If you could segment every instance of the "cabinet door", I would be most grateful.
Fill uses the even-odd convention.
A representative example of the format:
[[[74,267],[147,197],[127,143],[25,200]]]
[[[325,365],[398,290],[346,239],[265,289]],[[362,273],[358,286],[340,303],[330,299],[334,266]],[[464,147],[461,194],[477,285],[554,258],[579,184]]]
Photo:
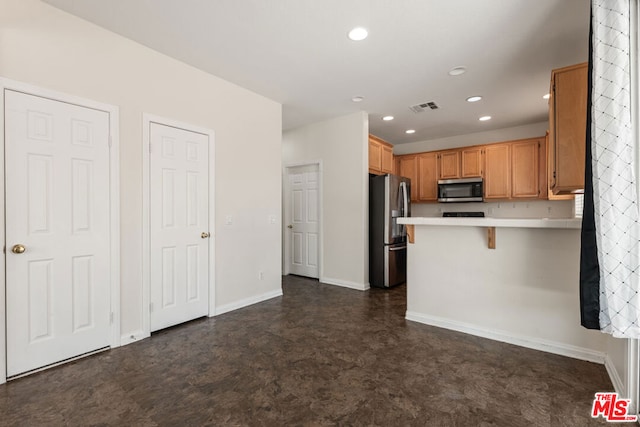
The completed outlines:
[[[381,172],[384,174],[393,173],[393,149],[385,145],[381,145]]]
[[[552,99],[553,105],[552,138],[554,165],[552,179],[553,183],[552,190],[554,194],[566,194],[584,189],[584,164],[586,141],[587,85],[588,73],[586,63],[557,70],[552,73]]]
[[[439,179],[451,179],[460,178],[460,151],[446,151],[444,152],[440,152],[439,159]]]
[[[463,149],[460,151],[461,159],[461,178],[482,177],[482,164],[481,147],[472,147],[474,148]]]
[[[542,147],[540,153],[540,161],[541,165],[540,170],[540,182],[541,194],[540,198],[551,200],[574,200],[574,194],[553,194],[552,188],[554,184],[552,180],[552,172],[554,169],[554,162],[552,142],[550,132],[547,132],[544,140],[542,140]]]
[[[510,173],[510,148],[509,144],[494,144],[484,147],[484,185],[485,199],[509,199],[511,192]]]
[[[370,139],[368,144],[369,162],[369,172],[375,174],[381,174],[382,166],[382,145]]]
[[[399,172],[401,176],[411,179],[411,201],[418,201],[419,197],[420,187],[418,176],[418,172],[417,155],[409,155],[407,156],[401,156],[399,164],[400,168]]]
[[[539,185],[539,161],[540,143],[538,139],[533,139],[511,144],[511,163],[512,187],[511,196],[514,198],[537,198],[540,192]]]
[[[418,156],[419,186],[419,192],[418,199],[421,201],[436,201],[438,196],[437,179],[438,181],[437,160],[437,153],[432,152],[430,153],[423,153]]]

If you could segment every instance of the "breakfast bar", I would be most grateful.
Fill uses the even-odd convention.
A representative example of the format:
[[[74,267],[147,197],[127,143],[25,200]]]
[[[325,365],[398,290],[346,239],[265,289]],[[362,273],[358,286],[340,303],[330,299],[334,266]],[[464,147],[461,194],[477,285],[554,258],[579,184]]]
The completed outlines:
[[[538,219],[409,217],[397,220],[413,229],[412,243],[408,244],[407,263],[407,306],[406,319],[414,321],[582,359],[602,362],[606,348],[606,337],[599,332],[584,329],[580,326],[579,295],[580,219]]]

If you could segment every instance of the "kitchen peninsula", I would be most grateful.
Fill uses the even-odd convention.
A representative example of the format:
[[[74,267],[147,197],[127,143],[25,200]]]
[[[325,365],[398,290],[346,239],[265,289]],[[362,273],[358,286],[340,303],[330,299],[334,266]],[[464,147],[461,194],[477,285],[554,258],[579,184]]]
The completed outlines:
[[[408,245],[407,273],[407,306],[406,319],[527,347],[601,363],[605,360],[606,336],[597,331],[586,330],[580,326],[579,295],[580,219],[440,218],[400,218],[398,222],[414,227],[414,243]]]

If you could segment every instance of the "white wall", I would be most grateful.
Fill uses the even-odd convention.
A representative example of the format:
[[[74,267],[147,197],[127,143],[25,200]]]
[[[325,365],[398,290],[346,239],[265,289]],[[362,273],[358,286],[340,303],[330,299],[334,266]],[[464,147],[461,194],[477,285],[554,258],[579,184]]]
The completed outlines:
[[[121,327],[123,335],[138,333],[142,327],[141,280],[142,113],[146,112],[215,130],[216,222],[214,232],[216,243],[216,306],[221,307],[279,292],[281,288],[281,232],[279,219],[275,225],[269,225],[268,216],[275,215],[279,218],[281,206],[281,105],[230,83],[179,62],[36,0],[0,0],[0,76],[58,91],[118,106],[120,110],[121,221]],[[224,226],[224,218],[233,214],[233,226]],[[258,280],[258,270],[264,271],[264,280]]]
[[[398,155],[455,148],[476,145],[498,142],[544,136],[548,128],[548,122],[543,122],[521,126],[476,133],[442,138],[422,141],[412,143],[398,144],[394,145],[394,154]]]
[[[633,386],[638,383],[629,377],[630,374],[637,374],[638,371],[636,367],[635,372],[631,372],[629,364],[630,363],[629,356],[630,347],[637,345],[636,340],[624,339],[610,337],[607,342],[607,346],[606,350],[608,361],[607,367],[614,386],[617,392],[621,394],[623,397],[628,398],[632,396],[631,390],[629,390],[629,386]]]
[[[306,126],[285,131],[282,138],[282,157],[284,165],[322,160],[323,207],[322,212],[324,250],[319,280],[328,283],[361,289],[368,289],[368,119],[366,113],[359,112]]]
[[[415,244],[408,245],[407,318],[491,338],[552,352],[604,363],[611,337],[598,331],[588,330],[580,326],[579,280],[580,229],[544,229],[496,228],[496,249],[487,248],[487,233],[485,227],[419,226],[415,227]]]

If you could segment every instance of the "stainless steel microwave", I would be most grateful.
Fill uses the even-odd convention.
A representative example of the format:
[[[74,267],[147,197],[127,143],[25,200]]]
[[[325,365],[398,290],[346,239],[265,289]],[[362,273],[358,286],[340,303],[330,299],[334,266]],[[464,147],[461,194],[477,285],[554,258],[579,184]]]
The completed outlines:
[[[483,202],[483,178],[464,178],[460,179],[438,180],[438,202]]]

